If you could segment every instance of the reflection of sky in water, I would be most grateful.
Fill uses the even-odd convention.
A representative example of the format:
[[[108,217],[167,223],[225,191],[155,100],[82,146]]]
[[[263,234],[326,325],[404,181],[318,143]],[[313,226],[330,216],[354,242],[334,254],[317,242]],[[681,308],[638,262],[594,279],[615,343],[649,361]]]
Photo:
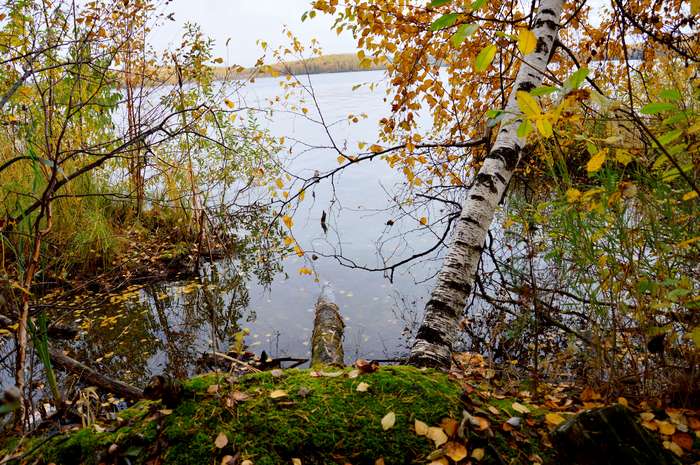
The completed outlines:
[[[407,351],[406,327],[422,310],[430,285],[415,283],[434,273],[434,263],[398,269],[391,284],[382,274],[342,267],[335,259],[322,257],[315,261],[293,255],[283,263],[284,273],[277,274],[270,286],[262,286],[254,277],[248,283],[237,281],[237,270],[223,262],[216,265],[218,273],[212,280],[211,269],[205,269],[203,286],[197,287],[187,283],[161,284],[111,308],[101,305],[99,315],[112,315],[119,308],[125,316],[111,328],[91,327],[77,345],[81,359],[94,361],[108,372],[119,372],[123,377],[125,368],[131,370],[125,378],[141,383],[154,373],[190,371],[193,358],[212,348],[212,341],[216,341],[218,350],[225,351],[235,332],[242,328],[251,330],[245,342],[258,355],[263,349],[271,356],[309,357],[314,305],[321,289],[312,276],[300,276],[297,269],[312,265],[322,282],[330,282],[346,323],[345,350],[347,363],[359,357],[383,359],[406,355]],[[376,242],[387,230],[387,219],[397,220],[391,231],[396,232],[416,226],[403,224],[384,209],[389,203],[386,194],[403,181],[403,175],[392,169],[381,159],[356,165],[334,180],[335,198],[329,182],[316,185],[294,215],[294,236],[305,250],[311,249],[327,254],[340,247],[344,255],[359,264],[374,267],[381,265]],[[349,155],[358,141],[375,142],[378,121],[388,110],[381,85],[373,92],[364,87],[352,92],[353,84],[381,80],[382,72],[360,72],[311,76],[326,121],[345,119],[350,114],[366,113],[369,117],[358,124],[336,124],[332,130],[338,146],[347,145]],[[298,140],[308,144],[330,145],[322,128],[294,115],[275,113],[271,120],[264,122],[275,135]],[[315,171],[337,167],[337,153],[327,149],[300,152],[296,146],[286,167],[293,174],[309,176]],[[276,79],[260,79],[245,91],[248,105],[264,107],[266,99],[283,93]],[[389,248],[395,251],[392,263],[432,245],[433,236],[413,234],[406,240],[389,241]],[[330,230],[326,237],[320,227],[321,212],[328,212]]]

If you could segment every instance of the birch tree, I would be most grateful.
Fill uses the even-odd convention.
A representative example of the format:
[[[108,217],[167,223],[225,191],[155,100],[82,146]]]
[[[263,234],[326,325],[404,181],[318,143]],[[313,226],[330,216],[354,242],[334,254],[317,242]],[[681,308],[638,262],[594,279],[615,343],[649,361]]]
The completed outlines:
[[[411,351],[410,362],[415,365],[424,366],[449,367],[452,349],[457,335],[458,322],[470,293],[487,234],[498,205],[519,162],[525,139],[517,134],[523,120],[517,97],[518,92],[527,92],[541,84],[556,40],[563,4],[563,0],[542,0],[535,20],[533,32],[537,41],[536,49],[525,57],[517,76],[505,110],[506,119],[501,126],[496,140],[462,206],[462,211],[449,249],[437,278],[435,287],[426,305],[424,318]]]

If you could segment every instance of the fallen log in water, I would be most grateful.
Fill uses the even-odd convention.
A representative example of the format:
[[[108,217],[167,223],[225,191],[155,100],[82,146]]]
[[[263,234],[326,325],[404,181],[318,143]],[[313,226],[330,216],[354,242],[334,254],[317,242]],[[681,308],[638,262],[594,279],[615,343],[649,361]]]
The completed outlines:
[[[95,370],[68,356],[56,349],[49,348],[49,353],[52,363],[57,367],[63,370],[74,374],[78,376],[89,385],[93,385],[122,397],[132,400],[137,400],[143,398],[143,391],[135,387],[128,384],[99,373]]]
[[[344,366],[344,353],[342,344],[344,329],[344,323],[339,311],[339,307],[334,302],[334,297],[330,285],[325,285],[317,302],[315,310],[315,317],[311,343],[312,348],[311,363],[311,367],[324,365],[341,367]]]

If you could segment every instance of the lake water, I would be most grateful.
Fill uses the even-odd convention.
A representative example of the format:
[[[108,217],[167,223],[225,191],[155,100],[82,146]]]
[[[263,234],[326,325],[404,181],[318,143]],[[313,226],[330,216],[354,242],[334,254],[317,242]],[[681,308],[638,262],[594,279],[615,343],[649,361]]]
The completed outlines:
[[[309,357],[315,306],[322,284],[330,283],[346,323],[344,344],[347,363],[359,358],[384,359],[406,356],[415,319],[420,317],[430,286],[429,278],[436,271],[434,261],[398,269],[390,283],[381,272],[370,272],[343,266],[336,259],[323,257],[339,252],[359,265],[374,268],[382,265],[378,247],[395,262],[431,246],[437,238],[417,228],[417,219],[398,219],[387,209],[394,191],[402,187],[403,175],[380,159],[355,165],[330,182],[317,184],[294,214],[294,236],[307,253],[303,259],[294,255],[283,262],[283,271],[275,274],[270,283],[262,284],[253,275],[243,272],[236,261],[219,263],[203,269],[202,280],[156,285],[111,298],[111,303],[90,314],[76,315],[85,330],[77,344],[73,345],[80,359],[94,361],[101,370],[142,385],[151,375],[166,372],[181,375],[195,372],[195,360],[203,353],[215,349],[225,351],[235,343],[235,334],[244,329],[250,330],[244,341],[249,350],[258,354],[263,350],[273,357]],[[311,75],[311,82],[324,119],[329,122],[346,120],[348,115],[365,113],[368,117],[357,124],[338,123],[330,131],[338,145],[356,149],[358,141],[376,142],[378,120],[389,113],[389,105],[384,101],[385,87],[351,89],[357,84],[382,81],[383,71]],[[337,153],[329,149],[310,149],[305,146],[329,146],[329,139],[323,128],[303,117],[277,111],[271,117],[259,119],[275,135],[293,141],[290,154],[285,155],[285,168],[294,175],[307,176],[338,166]],[[249,106],[266,107],[266,100],[283,94],[278,79],[264,78],[244,89],[243,97]],[[312,267],[320,280],[297,273],[301,266]],[[325,210],[330,228],[327,234],[321,228],[320,219]],[[309,258],[315,253],[321,256],[316,261]],[[313,108],[308,116],[317,117]],[[387,220],[397,221],[388,227]]]

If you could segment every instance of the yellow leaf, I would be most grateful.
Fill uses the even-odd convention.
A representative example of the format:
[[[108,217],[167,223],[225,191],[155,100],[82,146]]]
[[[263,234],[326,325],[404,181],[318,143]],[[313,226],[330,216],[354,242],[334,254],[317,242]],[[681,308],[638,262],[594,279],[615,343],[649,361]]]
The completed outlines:
[[[467,457],[468,453],[466,447],[461,444],[453,442],[448,442],[445,448],[445,454],[453,460],[453,461],[458,462],[466,457]]]
[[[443,429],[438,427],[429,427],[425,436],[434,441],[435,447],[439,447],[443,444],[447,442],[448,438]]]
[[[480,461],[484,458],[485,454],[485,450],[482,448],[477,448],[472,451],[471,457],[478,461]]]
[[[301,459],[297,458],[292,458],[292,464],[295,465],[302,465],[302,463]]]
[[[299,196],[298,197],[300,201],[303,201],[305,197],[305,190],[303,190],[299,192]]]
[[[417,420],[415,420],[414,425],[415,431],[417,435],[421,436],[425,436],[428,432],[428,425],[425,423],[421,421]]]
[[[449,463],[447,459],[443,457],[442,457],[438,459],[430,462],[428,465],[449,465]]]
[[[676,456],[680,457],[683,455],[683,451],[680,446],[679,446],[675,443],[671,441],[664,441],[663,444],[664,448],[665,448],[673,452]]]
[[[279,189],[285,188],[284,187],[284,183],[282,179],[278,178],[275,181],[275,183]]]
[[[626,398],[622,397],[619,397],[617,401],[618,401],[618,404],[625,406],[623,407],[628,407],[629,405],[629,404]]]
[[[342,155],[339,155],[337,158],[338,163],[342,165],[346,160],[346,157]]]
[[[567,200],[569,203],[573,203],[577,201],[581,196],[582,195],[580,191],[579,190],[574,188],[571,188],[567,190],[566,194]]]
[[[365,382],[362,382],[358,384],[356,388],[356,391],[361,392],[365,392],[368,390],[369,386],[369,384]]]
[[[287,236],[284,238],[284,242],[286,246],[289,246],[295,242],[295,241],[291,236]]]
[[[312,275],[313,273],[313,272],[310,268],[306,267],[303,267],[299,269],[299,274],[302,275]]]
[[[530,413],[530,409],[525,406],[515,401],[512,405],[513,410],[514,410],[519,413],[524,414]]]
[[[282,217],[284,223],[287,227],[287,228],[291,229],[293,225],[293,220],[290,216],[286,215],[284,215],[283,218]]]
[[[587,164],[587,170],[589,173],[593,173],[599,170],[602,166],[606,159],[607,155],[607,149],[602,149],[595,155],[591,158]]]
[[[527,55],[531,53],[535,50],[537,41],[535,34],[531,31],[527,29],[520,29],[518,36],[518,47],[523,55]]]
[[[632,155],[627,151],[623,149],[616,149],[615,154],[615,160],[624,165],[625,166],[630,163],[632,159]]]
[[[695,191],[690,191],[683,196],[682,199],[684,201],[690,200],[698,197],[698,193]]]
[[[552,426],[557,426],[561,423],[565,421],[565,419],[560,415],[556,413],[549,413],[545,415],[545,419],[546,423]]]
[[[286,391],[282,390],[275,390],[270,393],[270,398],[275,399],[279,399],[287,396],[288,395]]]
[[[654,417],[655,416],[654,413],[650,412],[642,412],[640,415],[641,419],[645,421],[651,421]]]
[[[300,257],[304,256],[304,252],[297,244],[293,249],[295,253]]]
[[[234,104],[232,101],[228,99],[224,99],[224,102],[227,107],[233,109],[235,105]]]
[[[536,126],[541,135],[547,138],[553,136],[553,129],[551,123],[545,118],[540,118],[536,120]]]
[[[396,420],[395,413],[393,412],[389,412],[381,419],[381,423],[383,430],[387,430],[392,428],[394,425]]]
[[[215,446],[219,449],[221,449],[225,447],[228,443],[228,439],[225,433],[221,432],[217,435],[217,436],[215,440]]]
[[[676,430],[675,426],[672,424],[666,421],[654,420],[657,425],[661,434],[670,436],[674,434]]]
[[[376,153],[380,152],[383,150],[381,146],[375,144],[371,146],[370,149],[371,152]]]
[[[428,220],[427,219],[426,217],[421,217],[420,220],[419,219],[421,225],[427,225]]]
[[[539,105],[535,99],[528,92],[522,91],[517,91],[516,95],[516,99],[518,106],[525,116],[529,118],[534,119],[539,118],[541,114],[541,110]]]

